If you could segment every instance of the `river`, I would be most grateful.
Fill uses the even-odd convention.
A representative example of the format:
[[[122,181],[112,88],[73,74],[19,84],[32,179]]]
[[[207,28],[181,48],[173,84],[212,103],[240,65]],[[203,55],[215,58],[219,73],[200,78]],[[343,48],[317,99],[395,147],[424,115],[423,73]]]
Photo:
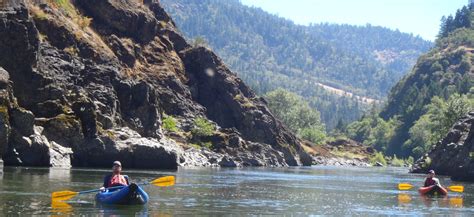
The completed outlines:
[[[472,216],[474,212],[474,183],[455,183],[446,177],[439,177],[443,185],[461,184],[465,186],[465,193],[452,193],[446,198],[428,198],[419,196],[415,189],[403,192],[397,190],[397,183],[404,182],[420,184],[424,175],[408,174],[406,169],[394,168],[348,168],[316,166],[297,168],[254,168],[232,169],[180,169],[176,171],[157,171],[135,170],[125,171],[135,182],[139,183],[163,176],[172,175],[176,176],[176,186],[170,187],[145,186],[145,190],[150,194],[150,202],[144,206],[105,207],[94,204],[94,194],[78,195],[67,203],[51,204],[50,192],[68,189],[78,191],[101,187],[102,177],[110,170],[81,169],[15,168],[6,166],[0,176],[0,215],[55,215],[59,216],[72,215],[110,216],[123,215],[148,216],[201,215],[309,215],[360,215],[364,216],[383,215],[428,215],[435,214],[461,216]]]

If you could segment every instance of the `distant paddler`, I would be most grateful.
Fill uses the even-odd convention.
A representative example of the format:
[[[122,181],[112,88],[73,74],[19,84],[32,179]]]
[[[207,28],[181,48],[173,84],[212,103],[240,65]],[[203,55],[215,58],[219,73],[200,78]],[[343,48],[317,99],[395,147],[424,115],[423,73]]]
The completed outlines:
[[[435,171],[433,170],[429,170],[426,178],[425,178],[423,187],[419,188],[420,195],[421,194],[425,195],[428,194],[434,194],[447,195],[448,192],[447,189],[442,186],[438,178],[435,178]]]

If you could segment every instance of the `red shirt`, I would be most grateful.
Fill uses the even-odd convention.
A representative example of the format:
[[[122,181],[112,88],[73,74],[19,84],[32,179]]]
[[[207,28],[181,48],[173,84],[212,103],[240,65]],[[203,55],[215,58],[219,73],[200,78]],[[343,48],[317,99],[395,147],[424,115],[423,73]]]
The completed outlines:
[[[113,174],[111,175],[109,175],[104,178],[104,187],[107,188],[117,186],[128,186],[129,184],[128,176],[121,175],[117,174],[118,175]]]

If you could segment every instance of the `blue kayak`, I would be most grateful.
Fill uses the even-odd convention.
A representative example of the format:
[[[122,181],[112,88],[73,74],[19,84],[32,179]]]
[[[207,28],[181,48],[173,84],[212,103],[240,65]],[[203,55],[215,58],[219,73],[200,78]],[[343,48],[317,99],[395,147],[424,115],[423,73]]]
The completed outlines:
[[[111,191],[107,189],[105,192],[101,192],[96,195],[96,201],[103,204],[120,205],[136,205],[145,204],[148,202],[149,196],[144,190],[134,183],[133,183],[128,186],[125,186],[119,189]]]

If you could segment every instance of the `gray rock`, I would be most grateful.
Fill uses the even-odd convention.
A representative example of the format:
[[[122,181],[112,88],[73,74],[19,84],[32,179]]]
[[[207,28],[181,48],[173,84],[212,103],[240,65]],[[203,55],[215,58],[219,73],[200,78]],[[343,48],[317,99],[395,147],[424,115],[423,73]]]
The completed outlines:
[[[235,161],[230,158],[226,156],[227,157],[223,157],[218,164],[220,165],[218,166],[225,167],[238,167],[238,165]]]
[[[52,143],[51,141],[50,156],[50,166],[53,167],[66,168],[70,168],[71,166],[71,157],[73,153],[72,149],[71,148],[67,148],[60,145],[53,141]]]
[[[383,163],[377,162],[376,161],[375,166],[379,167],[383,167],[385,165],[381,164]]]
[[[474,157],[474,112],[472,111],[455,123],[446,136],[440,141],[426,154],[416,161],[411,168],[411,172],[416,173],[425,173],[431,169],[435,170],[437,174],[451,176],[452,180],[474,181],[474,161],[471,161]]]
[[[9,147],[7,154],[8,156],[4,157],[5,162],[10,165],[25,166],[50,166],[50,158],[49,154],[50,144],[48,140],[44,136],[40,135],[32,135],[28,137],[23,136],[16,134],[15,135],[10,142]]]
[[[25,136],[28,136],[34,134],[33,125],[34,127],[35,118],[32,112],[24,109],[18,108],[13,108],[10,114],[11,118],[10,117],[11,122],[11,126],[16,129],[19,133]]]

